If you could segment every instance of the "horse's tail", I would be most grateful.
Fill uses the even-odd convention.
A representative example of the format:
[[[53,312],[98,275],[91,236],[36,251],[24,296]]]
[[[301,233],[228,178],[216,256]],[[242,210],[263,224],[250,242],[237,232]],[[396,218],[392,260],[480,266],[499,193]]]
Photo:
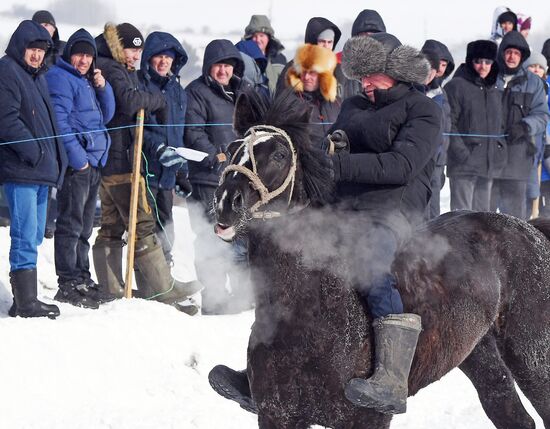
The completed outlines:
[[[546,238],[550,240],[550,219],[544,218],[540,218],[540,217],[528,221],[529,225],[530,224],[544,234]]]

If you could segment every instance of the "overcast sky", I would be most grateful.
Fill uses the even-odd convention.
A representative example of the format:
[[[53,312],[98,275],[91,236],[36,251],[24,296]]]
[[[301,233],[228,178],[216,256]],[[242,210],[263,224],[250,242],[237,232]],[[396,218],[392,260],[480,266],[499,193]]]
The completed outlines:
[[[102,1],[114,14],[113,21],[120,22],[128,21],[143,29],[154,26],[169,31],[179,32],[187,27],[198,31],[208,25],[211,38],[219,37],[231,30],[243,30],[252,14],[266,14],[270,16],[277,37],[290,39],[303,34],[307,22],[311,16],[324,16],[341,26],[352,21],[361,10],[367,8],[377,10],[384,19],[387,29],[405,43],[420,47],[426,38],[434,38],[451,45],[489,36],[493,11],[497,6],[506,5],[514,11],[531,15],[533,21],[532,30],[534,49],[541,50],[538,41],[550,37],[550,11],[547,0],[514,0],[506,2],[498,0],[461,0],[455,1],[439,0],[374,0],[370,1],[348,0],[191,0],[161,0],[157,1],[127,0]],[[10,10],[16,5],[23,5],[30,9],[51,9],[55,16],[54,0],[1,0],[0,12]],[[85,0],[73,0],[73,3],[81,3],[83,11],[89,3]],[[344,39],[350,36],[344,32]],[[4,27],[5,32],[11,31]]]

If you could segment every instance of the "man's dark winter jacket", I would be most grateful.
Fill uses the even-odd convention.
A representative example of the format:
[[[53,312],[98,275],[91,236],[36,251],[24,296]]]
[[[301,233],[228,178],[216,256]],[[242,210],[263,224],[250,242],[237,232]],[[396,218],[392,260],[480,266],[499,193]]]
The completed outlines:
[[[146,112],[153,112],[165,108],[166,103],[161,94],[155,94],[139,89],[139,83],[136,71],[127,69],[125,62],[123,47],[117,33],[116,26],[107,23],[104,33],[96,38],[96,43],[98,52],[97,65],[111,85],[115,94],[116,108],[115,115],[108,125],[109,128],[130,126],[136,124],[136,115],[140,109],[144,108]],[[102,175],[106,176],[118,174],[127,174],[132,172],[132,150],[134,138],[133,128],[124,128],[116,130],[109,131],[112,141],[106,166],[102,170]]]
[[[207,157],[201,163],[189,162],[190,181],[195,184],[218,186],[220,171],[216,158],[217,154],[226,152],[228,146],[236,137],[232,128],[232,122],[236,98],[245,85],[240,76],[243,69],[243,63],[239,52],[229,40],[215,40],[206,47],[203,63],[202,75],[190,83],[186,88],[188,103],[186,122],[189,126],[186,131],[185,142],[187,147],[208,153]],[[228,87],[226,88],[210,77],[210,69],[212,65],[225,59],[236,59],[237,65]]]
[[[94,38],[85,29],[80,29],[71,36],[67,42],[63,57],[58,59],[57,65],[53,66],[46,75],[50,95],[56,114],[58,129],[64,136],[63,141],[68,157],[69,166],[77,170],[82,168],[88,163],[94,167],[103,167],[106,163],[111,140],[105,126],[113,117],[115,110],[115,102],[113,90],[107,81],[104,88],[94,88],[92,83],[94,61],[87,76],[83,76],[75,67],[70,64],[70,52],[75,43],[85,42],[93,46],[95,55],[97,52]],[[70,134],[88,132],[86,134],[68,135]]]
[[[505,86],[504,77],[506,70],[503,58],[505,50],[510,47],[516,48],[523,52],[522,62],[527,58],[530,52],[528,44],[520,33],[516,31],[511,31],[504,36],[499,48],[498,59],[500,70],[497,80],[497,86],[503,93],[503,106],[504,130],[507,135],[512,126],[520,121],[526,123],[529,128],[529,133],[525,135],[525,139],[512,145],[508,138],[508,163],[497,178],[517,180],[527,180],[534,163],[535,142],[534,137],[544,132],[549,118],[549,114],[544,85],[540,78],[532,73],[526,71],[520,65],[509,83]]]
[[[185,116],[187,105],[187,96],[179,81],[179,71],[187,63],[188,57],[181,44],[171,34],[162,32],[152,32],[146,39],[142,56],[140,70],[138,74],[141,83],[148,92],[162,94],[166,100],[168,110],[167,121],[168,125],[178,125],[167,127],[144,127],[144,142],[143,149],[147,162],[147,179],[150,185],[156,187],[164,189],[173,189],[175,185],[175,175],[178,169],[177,167],[163,167],[158,160],[157,150],[161,144],[173,147],[184,147]],[[173,61],[171,70],[168,76],[162,77],[151,67],[149,62],[152,57],[170,48],[176,55]],[[156,113],[151,113],[146,119],[146,123],[159,124]],[[187,171],[187,163],[181,168]]]
[[[318,90],[314,92],[294,92],[294,95],[298,98],[306,102],[311,108],[309,131],[310,138],[313,145],[321,149],[325,137],[338,117],[341,106],[341,101],[338,97],[334,102],[326,101]]]
[[[367,211],[374,220],[385,223],[391,215],[402,214],[413,224],[422,220],[431,195],[430,180],[434,164],[433,158],[441,136],[441,108],[433,101],[409,84],[400,83],[386,91],[376,90],[376,104],[371,103],[365,95],[358,95],[344,101],[341,112],[332,130],[341,129],[347,133],[350,143],[350,153],[342,152],[333,157],[335,177],[338,183],[338,196],[344,209]]]
[[[451,133],[475,134],[480,136],[451,136],[448,154],[448,164],[447,175],[451,177],[461,175],[470,175],[488,178],[497,176],[506,164],[507,157],[505,138],[487,138],[481,136],[486,135],[497,136],[501,134],[502,124],[502,93],[496,88],[496,77],[499,70],[493,65],[491,73],[483,80],[468,62],[461,65],[445,87],[451,108]]]
[[[12,35],[6,50],[6,55],[0,59],[0,182],[15,182],[56,186],[61,186],[67,162],[67,157],[60,138],[36,139],[58,135],[54,113],[44,76],[45,66],[35,69],[28,66],[24,60],[25,49],[30,42],[38,40],[51,43],[51,39],[46,29],[33,21],[27,20],[21,23]],[[1,144],[5,142],[15,141],[28,140],[24,142],[11,144]]]

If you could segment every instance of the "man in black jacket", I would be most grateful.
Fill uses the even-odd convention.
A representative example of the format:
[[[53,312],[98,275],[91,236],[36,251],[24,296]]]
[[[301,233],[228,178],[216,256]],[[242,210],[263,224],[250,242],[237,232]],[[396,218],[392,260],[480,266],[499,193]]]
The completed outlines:
[[[193,228],[198,237],[196,241],[196,263],[199,279],[205,286],[203,293],[203,313],[221,313],[236,312],[249,307],[250,295],[248,288],[247,249],[244,241],[238,239],[232,243],[231,255],[227,246],[212,233],[213,211],[212,207],[215,189],[218,185],[221,173],[227,164],[226,150],[228,146],[236,137],[233,131],[232,122],[236,99],[246,83],[241,79],[244,67],[240,53],[229,40],[217,39],[210,42],[205,49],[202,71],[202,75],[190,83],[186,88],[188,103],[185,123],[194,124],[186,129],[185,138],[186,146],[209,154],[202,162],[189,162],[189,175],[193,188],[192,197],[201,203],[199,207],[190,205],[191,217]],[[230,278],[232,295],[225,289],[226,277],[229,263],[233,267],[241,266],[245,271],[239,273],[237,267]],[[232,256],[235,263],[228,262]],[[209,224],[203,222],[205,217]]]
[[[137,112],[142,108],[147,112],[156,112],[157,119],[166,117],[166,102],[161,92],[153,93],[140,89],[135,64],[140,59],[143,43],[143,37],[137,28],[130,24],[124,23],[119,25],[107,24],[103,34],[96,38],[98,53],[97,65],[111,85],[115,94],[116,106],[115,115],[107,127],[120,129],[109,130],[112,142],[107,163],[103,169],[99,194],[102,206],[101,226],[93,247],[94,264],[99,283],[108,286],[110,292],[122,297],[123,290],[122,259],[123,235],[128,226],[129,219],[134,132],[130,126],[135,124]],[[186,299],[190,295],[198,291],[199,285],[182,283],[172,277],[161,247],[155,234],[155,221],[145,195],[145,181],[141,178],[137,217],[135,262],[136,268],[136,282],[141,296],[170,304]]]
[[[413,314],[403,314],[403,305],[391,267],[398,243],[407,237],[409,229],[423,220],[430,197],[430,180],[434,165],[433,159],[441,136],[441,108],[415,87],[424,83],[430,71],[430,66],[424,56],[415,49],[401,44],[395,36],[387,33],[378,33],[365,37],[354,37],[347,42],[343,51],[343,72],[351,79],[360,80],[365,93],[350,98],[344,102],[331,139],[337,139],[342,150],[333,156],[334,174],[337,185],[338,205],[356,225],[344,247],[348,248],[354,286],[366,301],[374,321],[376,346],[375,351],[376,370],[368,380],[358,378],[350,380],[345,389],[346,396],[354,405],[374,408],[383,413],[403,413],[406,409],[408,376],[421,326],[420,316]]]
[[[434,163],[433,159],[441,136],[441,108],[416,88],[424,83],[430,71],[430,66],[424,56],[414,48],[403,46],[395,36],[387,33],[379,33],[366,37],[353,37],[346,43],[343,53],[343,70],[348,78],[361,81],[365,93],[346,99],[328,141],[339,150],[332,158],[334,178],[337,183],[339,219],[343,219],[341,255],[351,266],[350,279],[358,291],[366,300],[372,317],[375,334],[375,373],[367,380],[358,378],[350,380],[345,389],[345,395],[353,404],[392,414],[405,412],[408,389],[408,377],[421,327],[420,317],[415,314],[403,314],[403,306],[395,278],[390,269],[398,243],[404,239],[411,227],[423,220],[430,197],[430,179]],[[235,371],[220,364],[209,373],[210,384],[222,396],[237,401],[245,410],[254,411],[258,409],[250,396],[246,371]]]
[[[497,44],[489,40],[476,40],[468,44],[465,64],[461,64],[452,79],[445,87],[451,108],[452,136],[450,140],[447,173],[450,179],[451,201],[451,210],[464,210],[489,211],[492,180],[506,164],[507,156],[505,139],[497,136],[501,134],[502,122],[502,95],[495,85],[499,67],[496,63]],[[471,134],[471,137],[463,134]]]
[[[45,304],[37,299],[37,249],[44,235],[48,191],[48,187],[61,187],[68,160],[61,140],[55,137],[58,133],[53,109],[44,75],[46,68],[42,61],[52,42],[47,30],[34,21],[26,20],[21,23],[13,34],[6,50],[6,55],[0,59],[0,143],[0,181],[4,186],[11,217],[10,273],[10,281],[14,297],[13,305],[9,311],[10,316],[56,318],[59,314],[58,306]]]

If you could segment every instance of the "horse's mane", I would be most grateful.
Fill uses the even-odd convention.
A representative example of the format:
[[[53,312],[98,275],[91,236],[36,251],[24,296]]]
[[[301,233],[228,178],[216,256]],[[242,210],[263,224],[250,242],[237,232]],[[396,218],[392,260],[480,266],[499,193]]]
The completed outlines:
[[[240,97],[246,97],[250,111],[245,114],[246,127],[238,123],[242,120],[240,108],[241,103],[237,102],[234,121],[237,134],[243,134],[248,128],[258,125],[270,125],[284,130],[289,136],[294,144],[301,167],[304,189],[308,197],[313,203],[322,204],[331,200],[334,188],[334,182],[332,176],[332,164],[329,156],[323,151],[312,144],[309,133],[311,108],[306,102],[296,96],[291,88],[280,92],[274,99],[269,100],[255,91],[249,90],[243,93]]]

